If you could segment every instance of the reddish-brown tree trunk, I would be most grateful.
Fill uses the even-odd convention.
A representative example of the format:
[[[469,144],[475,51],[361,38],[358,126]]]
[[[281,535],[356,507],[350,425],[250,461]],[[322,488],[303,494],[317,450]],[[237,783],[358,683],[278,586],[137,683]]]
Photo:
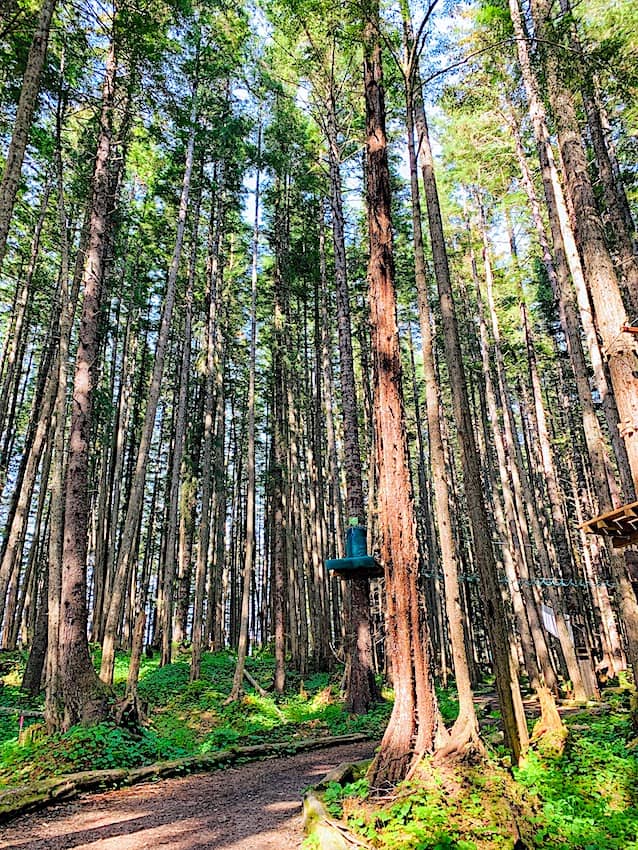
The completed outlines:
[[[65,495],[58,660],[60,679],[59,695],[64,706],[63,729],[76,723],[103,719],[109,713],[106,691],[94,672],[89,653],[87,634],[87,604],[86,595],[89,506],[88,484],[89,472],[89,443],[92,420],[92,405],[96,371],[98,367],[99,319],[101,304],[108,205],[109,163],[111,152],[111,129],[117,61],[113,41],[107,59],[98,145],[93,177],[93,196],[89,230],[89,241],[83,277],[83,302],[74,380]]]
[[[392,714],[370,774],[371,784],[375,787],[402,779],[415,759],[434,747],[438,713],[430,663],[427,628],[421,614],[417,581],[419,559],[413,498],[410,481],[402,386],[402,373],[396,312],[389,170],[388,165],[381,52],[378,33],[378,5],[374,18],[366,23],[364,41],[364,79],[365,83],[368,227],[370,252],[368,274],[373,356],[376,457],[378,476],[378,516],[382,559],[385,567],[387,602],[387,650],[391,659],[395,696]]]

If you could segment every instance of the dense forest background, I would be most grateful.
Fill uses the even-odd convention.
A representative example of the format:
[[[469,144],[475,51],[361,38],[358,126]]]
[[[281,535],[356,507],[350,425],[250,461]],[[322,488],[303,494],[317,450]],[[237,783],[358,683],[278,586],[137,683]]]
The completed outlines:
[[[303,677],[345,662],[344,689],[350,711],[364,713],[378,700],[376,673],[389,673],[398,699],[376,767],[377,779],[395,780],[444,733],[430,682],[455,678],[462,710],[443,749],[481,746],[471,692],[486,673],[494,676],[508,743],[516,759],[529,743],[518,681],[537,692],[548,729],[561,726],[554,700],[560,695],[586,701],[638,661],[636,488],[638,484],[638,258],[635,226],[638,14],[631,0],[433,2],[431,6],[268,0],[259,5],[164,0],[97,2],[7,0],[0,11],[0,130],[4,170],[0,193],[0,568],[1,648],[30,650],[23,688],[34,694],[45,688],[49,732],[116,715],[111,690],[117,649],[132,651],[127,696],[134,707],[141,654],[157,653],[163,666],[187,656],[192,680],[200,679],[203,651],[231,649],[238,653],[231,699],[240,697],[246,656],[268,647],[275,653],[274,690],[283,693],[288,669]],[[366,527],[367,549],[386,571],[329,577],[324,561],[345,558],[347,532]],[[584,523],[613,510],[616,517],[587,528]],[[99,678],[90,653],[99,646]]]

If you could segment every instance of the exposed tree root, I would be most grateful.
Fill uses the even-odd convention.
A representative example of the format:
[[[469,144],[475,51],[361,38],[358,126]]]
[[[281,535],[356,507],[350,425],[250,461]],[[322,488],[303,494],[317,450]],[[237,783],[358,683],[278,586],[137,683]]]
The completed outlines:
[[[558,755],[563,751],[568,732],[559,714],[554,697],[546,687],[538,687],[536,691],[540,708],[540,716],[532,731],[532,741],[541,744],[544,750],[550,749]]]
[[[369,768],[368,775],[370,787],[378,793],[382,793],[387,789],[393,787],[405,778],[411,766],[419,760],[419,754],[414,751],[412,734],[406,735],[403,729],[390,723],[387,728],[378,751]]]
[[[480,737],[478,726],[475,715],[459,715],[450,732],[447,742],[437,748],[434,755],[435,763],[439,764],[448,759],[457,758],[467,759],[473,761],[486,756],[486,749]]]
[[[135,689],[127,695],[122,701],[118,703],[115,710],[114,719],[115,724],[131,730],[139,729],[147,720],[147,710],[148,706],[141,701]]]

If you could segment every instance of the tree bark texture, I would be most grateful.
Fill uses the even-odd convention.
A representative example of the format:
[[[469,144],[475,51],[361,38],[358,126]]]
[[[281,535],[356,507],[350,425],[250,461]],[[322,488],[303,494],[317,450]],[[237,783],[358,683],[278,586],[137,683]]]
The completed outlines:
[[[396,312],[389,170],[388,164],[381,52],[377,28],[378,6],[375,19],[366,22],[364,37],[364,76],[366,111],[367,194],[369,247],[368,279],[371,321],[374,385],[374,409],[378,482],[378,516],[382,558],[385,570],[387,601],[386,621],[388,653],[391,659],[395,696],[392,714],[370,773],[370,784],[375,787],[403,779],[413,761],[434,748],[438,711],[430,663],[427,629],[420,609],[417,576],[419,561],[415,515],[409,471],[402,385],[402,373]]]
[[[51,23],[57,0],[43,0],[28,56],[11,140],[7,156],[3,177],[0,186],[0,268],[5,255],[7,239],[12,215],[18,191],[23,162],[38,95],[41,75],[46,55]]]
[[[475,558],[483,588],[482,598],[485,604],[485,621],[489,636],[497,689],[504,723],[506,739],[517,761],[528,746],[528,735],[517,673],[513,666],[509,645],[510,637],[498,580],[497,570],[491,540],[491,533],[482,491],[482,478],[472,422],[455,306],[452,291],[451,281],[432,155],[425,116],[419,130],[421,138],[421,160],[435,273],[441,309],[445,353],[449,373],[454,415],[459,441],[467,505],[471,523]]]
[[[103,719],[108,713],[106,694],[92,667],[87,638],[87,555],[89,512],[88,480],[89,476],[89,447],[96,373],[98,367],[99,319],[102,301],[104,260],[104,250],[108,223],[109,164],[111,153],[112,119],[117,61],[113,40],[107,57],[97,153],[94,170],[88,247],[82,281],[83,301],[74,379],[65,492],[59,638],[59,653],[60,695],[64,708],[62,726],[65,730],[75,723]]]

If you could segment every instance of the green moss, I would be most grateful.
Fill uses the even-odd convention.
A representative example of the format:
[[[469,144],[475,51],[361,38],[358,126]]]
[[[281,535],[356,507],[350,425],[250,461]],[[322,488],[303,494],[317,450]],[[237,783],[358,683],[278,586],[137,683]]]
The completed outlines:
[[[457,850],[512,850],[518,835],[528,849],[577,850],[638,850],[638,761],[629,741],[632,733],[628,709],[615,701],[615,711],[598,715],[584,710],[569,721],[570,730],[565,749],[559,754],[548,748],[531,750],[523,766],[511,773],[496,759],[473,766],[465,763],[434,765],[425,760],[416,779],[397,789],[397,799],[387,806],[371,802],[353,810],[349,807],[348,823],[375,847],[385,850],[437,850],[442,847]]]
[[[74,729],[63,736],[42,736],[36,740],[18,742],[20,714],[0,715],[0,783],[11,785],[56,774],[82,770],[141,766],[156,760],[214,752],[229,746],[291,741],[303,738],[334,735],[364,731],[375,737],[382,735],[391,706],[385,702],[364,718],[348,715],[337,692],[340,674],[317,674],[302,681],[291,676],[290,681],[297,687],[281,697],[272,695],[263,697],[249,690],[240,701],[226,705],[225,701],[231,689],[236,658],[230,653],[207,653],[202,657],[202,676],[197,682],[189,682],[189,664],[185,657],[160,669],[158,656],[143,659],[137,692],[148,713],[146,727],[137,735],[104,723],[95,727]],[[6,685],[0,695],[0,704],[22,707],[41,707],[43,700],[30,700],[18,690],[22,674],[17,670],[14,684]],[[248,670],[264,685],[273,677],[274,659],[265,654],[248,660]],[[115,689],[122,695],[129,662],[127,653],[117,653]],[[100,663],[100,649],[92,647],[95,667]],[[13,663],[23,665],[24,659],[19,656]]]

